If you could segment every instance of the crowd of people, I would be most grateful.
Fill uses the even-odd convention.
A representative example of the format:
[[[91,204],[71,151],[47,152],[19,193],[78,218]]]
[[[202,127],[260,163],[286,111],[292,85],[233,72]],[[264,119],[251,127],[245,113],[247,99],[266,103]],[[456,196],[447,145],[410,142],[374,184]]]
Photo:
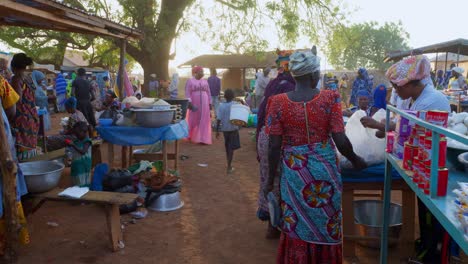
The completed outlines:
[[[338,78],[330,74],[321,75],[318,51],[314,48],[306,51],[278,51],[277,76],[270,80],[271,67],[256,74],[254,106],[257,111],[256,143],[259,166],[259,185],[257,218],[267,223],[266,238],[279,240],[277,263],[342,263],[342,210],[341,203],[342,183],[337,157],[337,151],[347,158],[356,170],[367,168],[366,162],[353,151],[353,147],[346,135],[343,117],[350,116],[360,109],[367,114],[361,120],[362,126],[377,129],[376,137],[385,137],[385,124],[371,118],[379,109],[386,109],[387,102],[403,110],[433,110],[450,111],[448,99],[436,88],[451,89],[468,89],[462,68],[452,65],[449,71],[432,73],[428,58],[422,55],[406,58],[393,65],[385,73],[393,89],[391,99],[387,101],[387,88],[384,83],[374,87],[373,78],[365,68],[359,68],[355,79],[350,86],[347,73]],[[104,117],[111,117],[121,107],[107,77],[102,88],[94,76],[89,77],[81,67],[77,72],[66,76],[59,74],[55,80],[56,98],[60,109],[64,109],[70,115],[67,123],[60,135],[51,135],[48,139],[51,145],[68,146],[72,153],[71,175],[75,185],[86,186],[90,185],[92,139],[96,125],[95,112],[100,111]],[[11,153],[16,161],[26,160],[37,154],[38,133],[40,128],[38,108],[47,110],[43,113],[46,128],[50,122],[46,77],[40,70],[27,74],[26,69],[34,63],[25,53],[14,54],[10,64],[11,73],[4,61],[0,61],[0,107]],[[235,93],[230,88],[224,91],[224,102],[220,102],[221,82],[213,68],[209,78],[204,79],[204,68],[197,66],[192,68],[192,76],[185,85],[185,97],[189,100],[187,118],[190,142],[206,145],[212,144],[212,110],[214,114],[216,138],[223,132],[228,174],[234,171],[232,164],[234,152],[240,148],[239,127],[230,122],[230,110],[235,100]],[[150,96],[161,96],[160,83],[155,74],[151,74],[151,79],[148,85]],[[18,205],[21,209],[20,197],[27,192],[23,176],[20,169],[17,175]],[[175,74],[168,90],[173,98],[177,97],[178,74]],[[435,219],[423,204],[419,201],[420,217],[429,217],[436,223]],[[420,221],[422,240],[428,229],[433,228]],[[27,229],[20,229],[24,243],[28,241]],[[143,96],[141,91],[135,89],[134,94],[140,100]],[[425,249],[434,247],[433,242],[428,242]],[[280,214],[280,220],[276,221],[272,214]],[[395,124],[391,122],[391,129],[395,129]],[[20,223],[25,221],[22,216]]]

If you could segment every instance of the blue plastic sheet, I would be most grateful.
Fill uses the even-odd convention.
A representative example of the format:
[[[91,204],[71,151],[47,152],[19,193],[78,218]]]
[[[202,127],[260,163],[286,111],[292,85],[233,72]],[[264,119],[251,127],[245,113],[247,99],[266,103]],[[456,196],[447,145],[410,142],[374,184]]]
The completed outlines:
[[[376,165],[367,168],[361,171],[357,171],[349,169],[342,169],[341,173],[343,182],[383,182],[385,174],[385,164],[384,163]],[[402,178],[397,171],[392,168],[392,180],[397,180]]]
[[[188,126],[186,121],[182,120],[181,122],[158,128],[134,127],[117,126],[97,127],[96,128],[101,138],[115,145],[128,146],[133,146],[150,145],[162,140],[176,140],[188,137]]]

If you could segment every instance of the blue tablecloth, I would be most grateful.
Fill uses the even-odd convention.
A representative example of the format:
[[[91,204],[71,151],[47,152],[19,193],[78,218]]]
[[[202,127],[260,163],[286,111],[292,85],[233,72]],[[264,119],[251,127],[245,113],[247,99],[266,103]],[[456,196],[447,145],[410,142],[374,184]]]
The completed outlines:
[[[341,173],[343,182],[383,182],[385,173],[385,165],[384,163],[376,165],[369,167],[364,170],[360,171],[356,171],[348,169],[347,170],[343,169]],[[397,171],[392,168],[392,179],[395,180],[401,179],[401,177]]]
[[[115,145],[128,146],[133,146],[150,145],[161,140],[176,140],[188,137],[188,126],[186,121],[182,120],[181,122],[158,128],[134,127],[117,126],[97,127],[96,128],[101,138]]]

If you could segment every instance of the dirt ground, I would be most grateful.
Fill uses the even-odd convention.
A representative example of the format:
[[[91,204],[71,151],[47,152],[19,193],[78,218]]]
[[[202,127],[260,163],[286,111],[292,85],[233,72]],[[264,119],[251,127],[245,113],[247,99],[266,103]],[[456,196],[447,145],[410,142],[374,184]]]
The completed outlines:
[[[278,240],[265,240],[266,225],[256,218],[258,183],[258,169],[255,154],[255,144],[251,141],[249,133],[253,129],[242,129],[241,134],[242,148],[235,153],[234,164],[236,171],[230,175],[226,175],[225,158],[222,137],[218,140],[214,139],[214,144],[209,146],[195,145],[184,141],[181,145],[181,154],[190,158],[179,163],[181,178],[183,182],[182,196],[185,206],[177,211],[165,213],[150,211],[147,217],[132,224],[128,215],[122,217],[125,248],[115,253],[110,251],[105,215],[99,206],[73,204],[62,202],[47,202],[34,214],[28,217],[31,237],[31,244],[22,248],[19,253],[19,263],[94,263],[98,264],[115,263],[192,263],[196,264],[201,263],[275,263],[276,251]],[[379,251],[359,248],[360,263],[378,263]],[[61,184],[64,188],[69,183],[69,171],[65,170]],[[59,122],[59,115],[53,115],[53,121],[55,129]],[[106,162],[106,148],[105,144],[101,149]],[[58,223],[57,227],[48,226],[48,222]],[[209,167],[199,167],[198,163],[206,163]],[[118,163],[120,159],[117,153],[115,158]],[[399,263],[395,259],[389,263]]]

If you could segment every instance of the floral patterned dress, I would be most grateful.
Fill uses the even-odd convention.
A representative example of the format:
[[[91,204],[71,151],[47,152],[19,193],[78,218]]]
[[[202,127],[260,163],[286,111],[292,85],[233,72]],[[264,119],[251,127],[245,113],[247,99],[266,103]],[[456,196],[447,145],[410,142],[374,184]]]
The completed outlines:
[[[37,109],[36,111],[35,96],[32,81],[30,78],[23,78],[17,82],[22,88],[22,92],[20,100],[16,106],[16,116],[12,126],[12,130],[16,140],[16,148],[18,161],[31,158],[35,156],[39,129],[39,119]]]
[[[341,206],[342,180],[338,169],[335,147],[331,138],[331,133],[344,132],[340,97],[337,91],[323,90],[315,98],[307,102],[292,102],[285,93],[271,98],[267,107],[266,130],[267,134],[282,136],[283,140],[282,149],[280,189],[281,197],[280,203],[282,210],[281,227],[282,233],[278,256],[278,263],[292,263],[296,264],[315,263],[342,263],[342,238],[341,223],[342,219]]]

